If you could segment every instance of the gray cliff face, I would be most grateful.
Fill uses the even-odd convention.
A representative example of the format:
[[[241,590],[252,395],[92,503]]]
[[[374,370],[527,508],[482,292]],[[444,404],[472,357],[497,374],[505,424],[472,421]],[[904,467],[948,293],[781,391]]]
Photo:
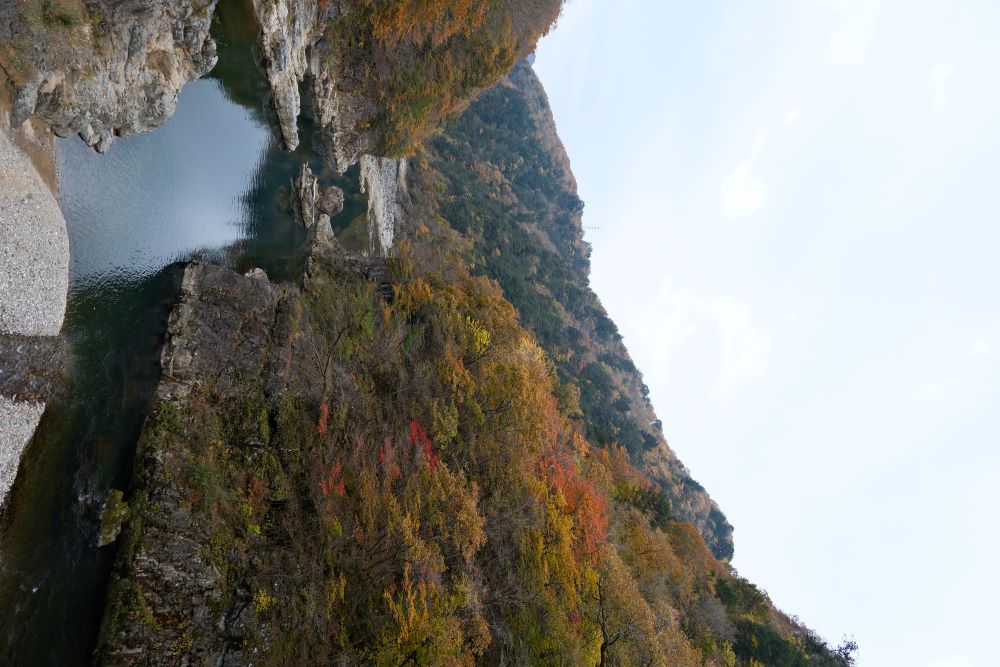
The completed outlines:
[[[376,257],[385,258],[391,254],[397,227],[402,217],[400,195],[405,193],[406,159],[379,158],[364,154],[361,159],[361,191],[368,194],[368,208],[369,254]]]
[[[333,57],[324,51],[326,44],[320,43],[311,52],[310,73],[312,104],[311,112],[319,128],[319,136],[324,155],[330,165],[342,173],[360,160],[363,155],[373,152],[377,145],[377,137],[373,132],[360,129],[369,124],[377,112],[375,104],[369,100],[341,89],[338,85]]]
[[[312,116],[318,127],[323,153],[329,164],[342,174],[364,154],[372,151],[376,143],[374,133],[361,130],[376,114],[375,104],[345,91],[340,84],[343,76],[333,50],[325,35],[326,28],[344,14],[343,7],[335,1],[318,5],[315,0],[254,0],[254,9],[261,32],[262,65],[267,75],[271,89],[273,105],[278,118],[285,147],[292,151],[299,144],[297,118],[304,112]],[[304,82],[308,101],[301,100],[300,87]]]
[[[209,72],[217,61],[216,46],[209,33],[216,0],[101,0],[92,4],[90,14],[70,26],[41,28],[25,25],[28,21],[10,23],[10,34],[0,36],[9,40],[18,56],[6,64],[15,83],[10,120],[16,128],[33,113],[49,121],[54,132],[62,137],[77,133],[87,144],[102,152],[108,149],[116,136],[127,136],[156,128],[173,114],[181,86]],[[66,23],[78,20],[71,16]]]
[[[262,63],[272,90],[272,99],[286,149],[290,151],[295,150],[299,143],[297,120],[301,110],[299,86],[308,71],[306,52],[316,35],[319,8],[315,0],[253,0],[254,11],[261,29]]]
[[[250,661],[244,647],[256,613],[248,590],[238,586],[236,599],[224,599],[226,575],[205,556],[213,537],[209,528],[198,523],[185,497],[186,485],[180,481],[191,464],[190,444],[164,445],[163,438],[173,420],[181,419],[167,408],[182,404],[205,387],[227,400],[239,396],[246,383],[260,382],[269,387],[278,385],[289,344],[289,331],[278,325],[289,318],[287,289],[270,283],[261,270],[244,277],[221,267],[192,263],[185,270],[180,301],[170,317],[161,360],[163,377],[156,396],[161,403],[158,426],[148,425],[137,454],[135,486],[142,492],[128,502],[135,514],[126,527],[126,545],[119,554],[119,571],[127,575],[113,582],[109,596],[113,604],[105,620],[99,661],[100,665],[175,664],[244,665]],[[139,608],[150,621],[144,622],[121,610],[121,606]],[[176,652],[184,651],[185,661]]]

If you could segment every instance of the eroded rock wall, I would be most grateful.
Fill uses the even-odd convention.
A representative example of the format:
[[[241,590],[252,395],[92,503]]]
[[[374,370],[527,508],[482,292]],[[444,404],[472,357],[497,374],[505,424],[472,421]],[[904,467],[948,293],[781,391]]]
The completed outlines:
[[[293,150],[299,145],[298,117],[307,112],[316,122],[323,152],[329,164],[341,173],[357,162],[363,154],[373,151],[377,142],[373,132],[364,129],[376,114],[376,107],[371,101],[347,92],[342,82],[351,75],[342,71],[334,48],[327,35],[328,29],[346,12],[341,3],[334,1],[318,3],[314,0],[253,0],[254,9],[261,32],[261,64],[269,80],[273,103],[286,149]],[[308,96],[308,105],[301,99],[300,88],[304,83]]]
[[[318,25],[319,6],[315,0],[254,0],[253,6],[261,31],[261,49],[262,63],[272,91],[272,102],[277,115],[282,136],[286,149],[293,150],[299,145],[297,121],[301,111],[301,101],[299,87],[308,70],[307,50],[315,38]]]
[[[204,425],[193,431],[191,443],[171,442],[170,447],[162,439],[180,416],[166,410],[173,405],[183,405],[203,388],[226,398],[239,396],[249,384],[279,382],[274,373],[284,367],[289,333],[276,323],[286,322],[290,313],[283,309],[286,288],[272,285],[260,271],[244,276],[217,266],[194,263],[185,268],[180,301],[170,317],[162,358],[163,378],[157,390],[157,402],[162,402],[158,418],[152,418],[138,447],[134,485],[137,492],[129,501],[134,516],[125,528],[127,546],[119,554],[118,574],[109,592],[110,606],[105,622],[98,663],[105,665],[162,665],[185,664],[242,665],[251,661],[244,651],[248,633],[254,624],[255,612],[248,589],[233,599],[223,599],[225,574],[204,556],[212,539],[211,528],[197,522],[185,496],[187,486],[184,481],[194,458],[190,450]]]
[[[181,86],[209,72],[217,61],[216,46],[209,33],[216,0],[98,0],[79,6],[67,3],[61,14],[50,14],[31,3],[14,1],[17,7],[12,20],[0,28],[0,63],[12,82],[11,126],[17,127],[33,114],[46,118],[59,136],[77,134],[98,151],[107,151],[116,136],[127,136],[156,128],[173,114]]]

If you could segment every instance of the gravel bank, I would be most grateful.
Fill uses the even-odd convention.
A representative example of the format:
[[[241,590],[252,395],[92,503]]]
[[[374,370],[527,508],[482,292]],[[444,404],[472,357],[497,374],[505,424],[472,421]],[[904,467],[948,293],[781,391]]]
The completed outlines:
[[[43,404],[16,402],[0,395],[0,507],[3,504],[16,476],[22,451],[31,438],[41,418],[44,408]]]
[[[53,336],[58,334],[65,314],[68,285],[69,243],[65,222],[56,200],[26,155],[0,129],[0,332],[32,336]]]
[[[49,393],[47,375],[54,369],[44,367],[55,363],[59,344],[53,339],[23,337],[53,337],[58,334],[63,322],[67,299],[69,260],[69,243],[65,222],[55,197],[26,153],[12,141],[4,126],[0,124],[0,374],[0,387],[10,396],[33,397],[34,402],[17,401],[0,394],[0,507],[4,501],[17,473],[21,453],[31,438],[44,410],[43,395]]]

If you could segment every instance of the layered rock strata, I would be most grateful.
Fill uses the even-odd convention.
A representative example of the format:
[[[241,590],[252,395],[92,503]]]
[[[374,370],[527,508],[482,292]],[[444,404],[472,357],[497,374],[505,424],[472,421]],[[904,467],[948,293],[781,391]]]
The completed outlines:
[[[108,149],[116,136],[127,136],[156,128],[173,114],[181,86],[209,72],[217,61],[216,46],[209,33],[216,0],[99,0],[89,3],[87,13],[67,10],[53,19],[44,14],[34,18],[28,9],[0,28],[0,62],[13,82],[11,125],[17,127],[33,114],[50,121],[53,131],[62,137],[77,133],[89,145],[102,152]]]

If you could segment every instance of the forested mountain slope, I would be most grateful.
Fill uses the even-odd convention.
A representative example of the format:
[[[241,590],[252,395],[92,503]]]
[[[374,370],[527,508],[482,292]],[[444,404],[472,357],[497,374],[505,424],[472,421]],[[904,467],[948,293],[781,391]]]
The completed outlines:
[[[545,93],[530,67],[522,61],[501,84],[480,95],[465,113],[434,138],[414,164],[415,178],[427,179],[412,191],[427,210],[473,241],[470,258],[477,272],[495,278],[518,310],[522,324],[532,331],[558,372],[560,396],[573,416],[582,420],[587,438],[596,446],[625,448],[633,462],[664,487],[675,516],[698,527],[716,557],[727,561],[733,555],[732,528],[721,511],[670,450],[648,397],[648,389],[624,346],[617,329],[589,285],[589,245],[582,240],[581,216],[583,208],[567,158],[555,129]]]

